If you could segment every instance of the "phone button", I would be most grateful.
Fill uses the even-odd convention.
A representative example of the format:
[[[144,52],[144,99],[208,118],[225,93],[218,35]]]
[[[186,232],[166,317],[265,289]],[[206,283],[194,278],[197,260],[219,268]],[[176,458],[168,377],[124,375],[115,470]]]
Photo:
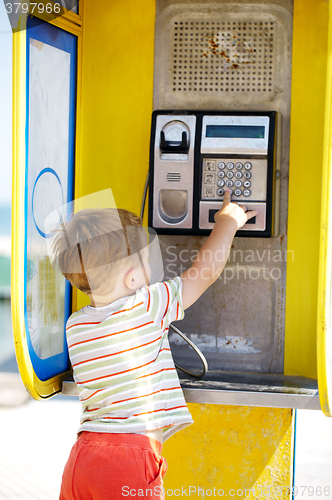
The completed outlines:
[[[242,193],[241,189],[235,189],[234,194],[236,196],[240,196]]]
[[[243,176],[242,172],[238,171],[236,172],[235,173],[235,177],[238,179],[242,178],[242,174]]]
[[[247,180],[243,182],[243,186],[246,188],[249,188],[251,186],[251,182],[248,180]]]
[[[205,166],[205,170],[208,171],[215,171],[215,161],[212,161],[206,160]]]
[[[244,173],[244,177],[247,179],[251,178],[251,174],[252,176],[251,172],[247,171],[245,172]]]
[[[228,162],[227,164],[227,168],[231,170],[234,168],[234,163],[232,162]]]
[[[234,173],[232,171],[228,171],[226,174],[227,178],[233,178],[234,177]]]
[[[217,185],[220,187],[223,187],[225,185],[225,181],[220,179],[220,180],[217,181]]]
[[[250,196],[251,192],[249,189],[245,189],[244,191],[243,189],[243,195],[247,197]]]
[[[227,166],[226,165],[224,162],[219,162],[218,164],[218,168],[222,170],[223,169]]]
[[[224,189],[220,188],[217,190],[217,195],[219,196],[223,196],[224,194]]]
[[[242,169],[243,165],[241,162],[237,162],[235,166],[237,170],[238,170]]]
[[[244,167],[246,170],[250,170],[252,168],[252,164],[250,162],[246,162],[244,165]]]
[[[204,186],[203,196],[206,198],[214,198],[215,196],[215,186]]]
[[[238,180],[236,180],[235,183],[234,182],[236,188],[238,188],[242,186],[242,181]]]
[[[204,184],[214,184],[215,182],[215,174],[213,173],[208,173],[208,172],[204,174]]]
[[[225,176],[225,172],[223,171],[219,171],[217,175],[218,175],[219,178],[224,178]]]

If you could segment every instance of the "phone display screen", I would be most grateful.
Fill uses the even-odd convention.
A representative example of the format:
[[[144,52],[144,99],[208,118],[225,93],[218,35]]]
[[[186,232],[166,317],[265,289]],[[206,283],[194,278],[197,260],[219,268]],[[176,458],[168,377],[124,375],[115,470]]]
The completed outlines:
[[[231,125],[206,125],[206,138],[245,138],[260,139],[264,139],[265,135],[265,126]]]

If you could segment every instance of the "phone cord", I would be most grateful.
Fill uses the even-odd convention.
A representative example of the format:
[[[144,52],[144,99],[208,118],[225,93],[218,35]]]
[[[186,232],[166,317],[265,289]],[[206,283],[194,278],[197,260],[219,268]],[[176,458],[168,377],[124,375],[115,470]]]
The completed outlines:
[[[176,368],[193,377],[197,378],[201,378],[207,373],[208,369],[208,365],[207,361],[205,357],[198,347],[182,332],[176,327],[170,323],[169,328],[170,328],[176,333],[184,339],[196,353],[199,357],[203,365],[203,369],[201,373],[198,374],[182,367],[176,363],[174,363]]]
[[[148,171],[145,184],[144,189],[142,200],[141,210],[140,215],[141,219],[143,219],[145,207],[147,195],[148,188],[149,182],[149,171]]]
[[[176,327],[170,324],[170,328],[176,333],[183,338],[198,355],[203,365],[202,373],[198,374],[195,373],[182,367],[176,363],[174,363],[176,368],[187,374],[188,374],[196,378],[201,378],[207,373],[208,369],[208,365],[207,361],[205,357],[198,347],[183,333]],[[149,171],[148,171],[144,188],[140,215],[141,219],[143,219],[146,201],[149,182]]]

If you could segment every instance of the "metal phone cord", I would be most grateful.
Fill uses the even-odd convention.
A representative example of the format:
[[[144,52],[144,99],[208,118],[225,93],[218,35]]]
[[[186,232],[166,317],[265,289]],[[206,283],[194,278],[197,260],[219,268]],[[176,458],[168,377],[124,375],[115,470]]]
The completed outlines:
[[[208,369],[208,365],[207,361],[205,357],[198,347],[182,332],[176,327],[170,323],[169,328],[170,328],[176,333],[184,339],[197,354],[199,357],[203,365],[203,369],[201,373],[198,374],[182,367],[176,363],[174,362],[176,368],[193,377],[197,378],[201,378],[207,373]]]

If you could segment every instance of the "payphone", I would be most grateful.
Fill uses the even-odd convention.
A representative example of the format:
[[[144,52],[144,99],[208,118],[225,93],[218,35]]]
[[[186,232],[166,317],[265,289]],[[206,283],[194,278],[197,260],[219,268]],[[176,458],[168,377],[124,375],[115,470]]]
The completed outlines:
[[[215,214],[221,207],[226,187],[231,190],[233,200],[246,207],[247,210],[258,210],[258,215],[249,220],[241,230],[237,232],[237,236],[268,237],[277,235],[276,213],[278,209],[275,194],[278,187],[279,172],[276,162],[276,135],[278,114],[274,112],[255,113],[192,111],[154,111],[152,118],[152,127],[150,161],[150,201],[149,224],[161,234],[178,234],[207,235],[213,227]]]

